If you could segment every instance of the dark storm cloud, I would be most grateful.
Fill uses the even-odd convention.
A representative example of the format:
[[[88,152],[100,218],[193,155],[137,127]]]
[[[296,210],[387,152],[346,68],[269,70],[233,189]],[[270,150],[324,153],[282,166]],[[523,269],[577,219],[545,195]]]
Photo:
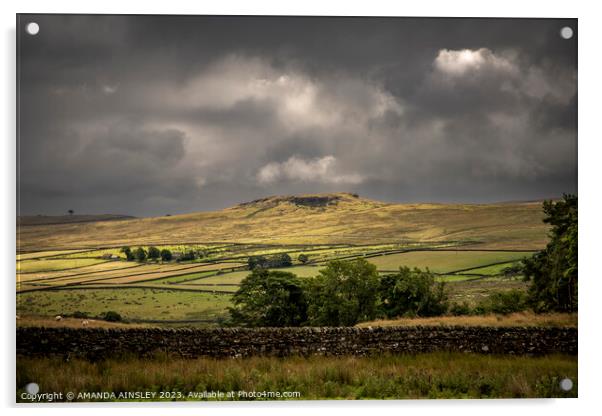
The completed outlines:
[[[481,202],[552,197],[576,190],[576,39],[562,40],[558,32],[565,24],[577,29],[575,20],[501,19],[410,19],[222,17],[80,16],[21,16],[22,24],[34,19],[42,29],[36,37],[20,35],[20,213],[104,212],[152,215],[214,209],[269,194],[311,192],[353,191],[369,197],[393,201],[458,201]]]

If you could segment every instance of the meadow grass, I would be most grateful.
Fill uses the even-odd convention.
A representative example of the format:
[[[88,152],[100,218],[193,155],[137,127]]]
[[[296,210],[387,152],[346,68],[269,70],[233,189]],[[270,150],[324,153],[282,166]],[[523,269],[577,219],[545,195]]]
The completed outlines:
[[[193,320],[198,319],[215,321],[223,317],[228,313],[226,309],[230,304],[230,295],[216,294],[188,291],[179,291],[160,288],[128,288],[120,287],[113,289],[88,288],[84,289],[69,289],[49,291],[39,291],[17,294],[17,314],[24,315],[55,316],[65,314],[70,315],[77,311],[86,313],[90,316],[99,316],[106,311],[117,311],[124,319],[141,320]]]
[[[519,356],[484,355],[461,353],[427,353],[416,355],[383,355],[363,357],[348,356],[338,357],[311,356],[307,358],[296,356],[282,358],[270,357],[254,357],[234,359],[197,358],[191,359],[158,356],[152,359],[118,358],[94,362],[73,359],[17,357],[17,402],[27,383],[34,381],[40,386],[40,392],[75,392],[106,391],[115,393],[134,391],[164,391],[181,392],[186,400],[190,392],[220,391],[299,392],[299,399],[397,399],[577,397],[577,358],[573,356],[555,355],[537,357]],[[575,385],[570,392],[560,390],[559,384],[563,378],[570,378]],[[230,400],[241,400],[237,394]]]
[[[107,260],[91,258],[86,258],[82,259],[40,259],[22,260],[17,262],[17,273],[31,273],[47,271],[57,271],[69,269],[74,269],[97,264],[105,262]]]
[[[559,313],[537,314],[527,311],[504,315],[498,315],[494,314],[473,316],[449,316],[429,317],[403,318],[384,320],[378,320],[360,323],[355,326],[359,327],[398,326],[451,326],[455,325],[464,326],[484,326],[491,327],[526,326],[549,327],[577,327],[578,321],[576,313]]]
[[[437,243],[452,242],[470,243],[490,248],[542,249],[548,241],[548,225],[542,223],[543,214],[540,203],[477,204],[390,204],[342,195],[339,203],[326,209],[303,207],[284,201],[269,201],[237,206],[219,211],[127,220],[20,227],[18,237],[19,250],[53,250],[107,247],[183,244],[187,242],[226,242],[248,244],[266,243],[281,244],[386,244],[405,242]]]
[[[507,291],[515,289],[526,292],[529,285],[529,283],[520,278],[487,277],[477,279],[453,281],[446,284],[446,288],[448,292],[450,302],[455,302],[460,303],[467,302],[469,305],[474,306],[488,297],[494,292]]]
[[[516,260],[525,257],[529,257],[534,253],[526,252],[508,252],[498,251],[494,252],[486,251],[414,251],[410,252],[386,255],[368,258],[368,261],[376,265],[379,270],[395,270],[402,266],[406,266],[411,268],[416,267],[423,269],[428,267],[431,271],[439,273],[447,273],[499,262]]]
[[[472,269],[466,272],[477,274],[488,275],[494,276],[502,274],[503,270],[506,268],[516,265],[519,262],[513,261],[515,262],[510,262],[482,267]]]
[[[42,251],[27,253],[18,253],[16,256],[17,261],[26,260],[49,257],[60,256],[72,253],[82,253],[82,250],[53,250],[49,251]]]

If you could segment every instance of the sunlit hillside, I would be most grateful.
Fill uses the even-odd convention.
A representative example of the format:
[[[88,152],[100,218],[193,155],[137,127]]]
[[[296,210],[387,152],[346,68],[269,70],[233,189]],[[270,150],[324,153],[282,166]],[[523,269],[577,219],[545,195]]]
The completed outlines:
[[[448,242],[469,247],[505,249],[540,249],[547,242],[547,226],[542,223],[541,202],[485,204],[400,204],[380,202],[345,193],[289,196],[275,196],[244,203],[218,211],[159,217],[113,221],[32,225],[19,228],[18,251],[52,250],[88,247],[105,247],[122,245],[209,242],[264,243],[282,244],[327,243],[367,244],[398,242]]]

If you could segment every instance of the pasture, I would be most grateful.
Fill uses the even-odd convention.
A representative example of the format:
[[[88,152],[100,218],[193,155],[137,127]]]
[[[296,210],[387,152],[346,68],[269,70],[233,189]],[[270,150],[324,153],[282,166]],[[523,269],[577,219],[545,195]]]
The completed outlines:
[[[496,263],[508,262],[527,257],[533,254],[529,252],[480,251],[448,251],[415,251],[403,253],[384,255],[368,258],[369,261],[377,266],[379,270],[386,271],[394,271],[403,265],[411,268],[416,267],[423,269],[429,268],[432,272],[439,273],[452,273],[458,271],[468,271],[484,265],[490,265]]]
[[[189,291],[182,291],[163,289],[118,287],[120,288],[102,288],[70,289],[30,292],[19,295],[18,308],[23,315],[51,316],[58,315],[71,315],[77,312],[83,312],[90,316],[98,316],[108,311],[116,311],[128,320],[137,321],[160,321],[199,320],[216,322],[225,316],[229,300],[228,295]]]
[[[293,258],[293,266],[279,269],[306,278],[317,276],[328,260],[364,258],[376,265],[381,273],[393,272],[402,266],[427,268],[439,274],[436,279],[447,283],[452,301],[465,302],[473,305],[488,296],[491,291],[527,288],[520,279],[503,278],[501,271],[532,252],[486,251],[443,248],[436,244],[426,250],[423,245],[392,244],[358,245],[345,244],[329,245],[301,245],[234,244],[217,242],[202,244],[172,244],[158,247],[182,252],[194,250],[204,253],[204,257],[194,261],[176,262],[147,261],[143,262],[125,261],[119,247],[66,251],[35,252],[35,258],[23,258],[17,262],[17,312],[25,316],[71,315],[75,312],[83,312],[93,317],[110,310],[118,311],[128,321],[148,320],[167,324],[187,321],[195,325],[219,324],[227,315],[231,294],[237,290],[242,280],[250,273],[245,264],[249,256],[287,253]],[[302,253],[308,256],[308,264],[302,264],[297,258]],[[114,257],[110,260],[105,259],[108,254]]]

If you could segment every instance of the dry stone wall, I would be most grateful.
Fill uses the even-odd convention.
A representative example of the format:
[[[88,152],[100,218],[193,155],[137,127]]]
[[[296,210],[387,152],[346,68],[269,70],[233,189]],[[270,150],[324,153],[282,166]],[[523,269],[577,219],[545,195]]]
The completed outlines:
[[[491,327],[451,327],[435,326],[431,327],[324,328],[253,328],[188,329],[142,328],[111,329],[93,328],[45,328],[25,327],[17,328],[17,355],[79,357],[91,359],[125,356],[149,356],[160,353],[184,357],[239,357],[255,355],[285,356],[290,355],[365,355],[387,353],[404,353],[409,354],[438,351],[447,351],[504,354],[531,354],[536,355],[554,353],[577,354],[577,328]]]

